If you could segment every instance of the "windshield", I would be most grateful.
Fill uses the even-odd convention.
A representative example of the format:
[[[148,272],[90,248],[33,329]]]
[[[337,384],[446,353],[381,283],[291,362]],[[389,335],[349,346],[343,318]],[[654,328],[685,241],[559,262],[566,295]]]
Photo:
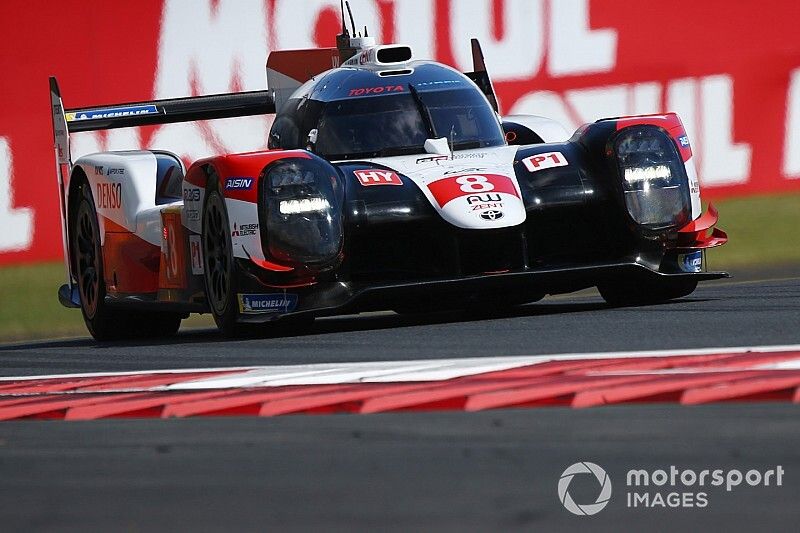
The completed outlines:
[[[358,98],[334,101],[327,104],[318,125],[316,152],[329,159],[349,159],[423,153],[425,140],[429,138],[446,137],[453,142],[454,150],[504,145],[504,137],[494,112],[480,93],[473,89],[462,89],[442,91],[418,92],[409,86],[409,92],[390,96]]]

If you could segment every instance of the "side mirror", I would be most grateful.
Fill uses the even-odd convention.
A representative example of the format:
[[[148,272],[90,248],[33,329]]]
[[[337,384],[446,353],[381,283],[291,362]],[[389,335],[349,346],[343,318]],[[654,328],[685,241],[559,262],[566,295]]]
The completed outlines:
[[[278,132],[272,131],[269,136],[268,148],[272,149],[281,147],[281,142],[280,144],[281,137]]]

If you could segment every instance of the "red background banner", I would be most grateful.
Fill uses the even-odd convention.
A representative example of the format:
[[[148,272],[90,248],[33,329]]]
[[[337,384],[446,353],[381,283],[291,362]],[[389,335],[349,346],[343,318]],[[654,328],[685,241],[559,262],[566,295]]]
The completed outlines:
[[[419,57],[431,57],[461,69],[469,69],[469,38],[480,37],[504,114],[529,113],[556,118],[570,129],[601,117],[672,110],[681,114],[694,148],[705,198],[800,190],[800,41],[796,28],[800,10],[797,0],[702,0],[353,0],[357,25],[366,25],[378,41],[410,43]],[[151,0],[128,3],[64,0],[56,4],[6,0],[0,4],[0,17],[5,21],[3,53],[0,57],[3,109],[0,118],[0,264],[61,258],[60,223],[46,77],[57,75],[67,107],[265,88],[264,64],[269,50],[332,44],[339,27],[338,0]],[[249,150],[265,146],[268,121],[258,118],[72,136],[75,155],[106,149],[161,147],[191,159],[219,151]]]

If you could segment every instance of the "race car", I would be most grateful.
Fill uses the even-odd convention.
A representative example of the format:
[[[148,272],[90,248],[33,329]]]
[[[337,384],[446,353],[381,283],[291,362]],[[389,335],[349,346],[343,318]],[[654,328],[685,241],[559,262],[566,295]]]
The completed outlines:
[[[190,313],[211,313],[223,334],[234,336],[297,319],[380,310],[411,312],[450,309],[491,309],[534,302],[545,296],[595,287],[611,305],[642,305],[692,294],[698,282],[728,276],[705,268],[704,251],[727,242],[712,205],[704,215],[690,141],[678,116],[669,114],[605,119],[581,127],[572,135],[556,122],[537,116],[501,116],[479,43],[472,41],[474,72],[462,73],[444,64],[415,58],[409,45],[383,45],[345,30],[333,48],[271,52],[267,62],[268,90],[64,110],[56,78],[50,82],[67,283],[58,289],[60,303],[81,310],[90,334],[99,340],[170,335]],[[275,114],[266,148],[256,152],[216,155],[186,164],[176,154],[158,150],[110,151],[71,159],[69,135],[76,132],[253,115]]]

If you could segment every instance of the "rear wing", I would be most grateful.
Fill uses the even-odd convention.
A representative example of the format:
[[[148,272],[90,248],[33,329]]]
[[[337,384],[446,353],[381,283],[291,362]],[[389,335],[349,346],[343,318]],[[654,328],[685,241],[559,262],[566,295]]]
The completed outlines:
[[[273,93],[269,90],[135,102],[79,108],[64,108],[59,87],[55,77],[49,78],[52,109],[53,127],[57,161],[61,164],[71,164],[69,145],[69,134],[71,133],[182,122],[271,114],[275,114],[275,104]]]
[[[71,133],[182,122],[271,114],[275,114],[275,102],[272,91],[257,91],[126,103],[78,108],[64,108],[59,86],[55,77],[50,77],[49,81],[56,167],[59,192],[62,224],[62,243],[68,282],[68,294],[59,293],[63,303],[75,303],[75,296],[69,259],[65,177],[69,177],[72,170],[69,135]]]

